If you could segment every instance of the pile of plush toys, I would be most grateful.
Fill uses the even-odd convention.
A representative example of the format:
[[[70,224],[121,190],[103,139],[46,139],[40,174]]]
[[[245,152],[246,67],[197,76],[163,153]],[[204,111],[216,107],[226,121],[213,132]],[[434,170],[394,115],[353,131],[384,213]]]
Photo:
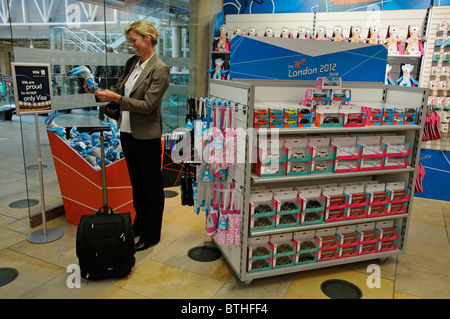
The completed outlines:
[[[73,149],[90,164],[96,170],[101,170],[101,164],[100,132],[96,132],[91,134],[78,132],[78,131],[76,126],[72,127],[68,133],[69,138],[67,139],[66,128],[59,126],[55,121],[56,114],[52,112],[45,121],[48,131],[53,132],[62,138]],[[108,125],[111,130],[103,132],[104,140],[105,164],[108,165],[122,159],[124,156],[120,140],[120,132],[117,125],[117,121],[113,120],[110,123],[102,122],[103,125]]]

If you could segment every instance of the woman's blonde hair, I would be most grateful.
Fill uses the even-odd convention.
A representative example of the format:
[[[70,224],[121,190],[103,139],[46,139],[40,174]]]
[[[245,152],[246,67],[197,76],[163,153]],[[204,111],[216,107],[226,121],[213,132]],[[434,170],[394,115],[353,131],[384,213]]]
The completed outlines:
[[[152,40],[153,47],[154,46],[156,46],[158,42],[159,31],[155,28],[152,22],[144,20],[137,20],[131,24],[126,28],[124,32],[126,37],[128,38],[128,33],[129,31],[133,31],[140,35],[144,37],[148,34]]]

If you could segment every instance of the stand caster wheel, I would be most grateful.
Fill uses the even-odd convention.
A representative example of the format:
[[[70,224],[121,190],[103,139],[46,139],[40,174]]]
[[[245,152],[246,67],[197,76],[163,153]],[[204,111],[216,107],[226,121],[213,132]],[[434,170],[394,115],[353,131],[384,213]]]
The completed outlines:
[[[241,283],[243,287],[248,287],[252,286],[253,282],[253,280],[245,280],[247,281],[242,281]]]
[[[385,264],[388,259],[386,258],[379,258],[378,261],[378,263],[383,264]]]

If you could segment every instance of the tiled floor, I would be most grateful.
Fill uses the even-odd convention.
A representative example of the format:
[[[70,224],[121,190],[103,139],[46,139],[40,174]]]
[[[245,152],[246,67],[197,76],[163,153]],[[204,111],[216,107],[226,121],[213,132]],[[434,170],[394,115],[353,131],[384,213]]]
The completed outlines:
[[[379,263],[375,260],[254,280],[250,287],[243,287],[223,257],[215,261],[204,263],[194,261],[187,256],[188,249],[211,242],[205,233],[205,221],[202,215],[197,216],[190,207],[180,205],[180,197],[167,198],[163,224],[162,240],[158,245],[136,254],[137,262],[132,272],[127,278],[96,281],[81,280],[81,288],[68,289],[67,284],[69,274],[66,270],[68,266],[78,262],[75,252],[76,226],[68,223],[64,216],[48,222],[47,227],[60,229],[65,233],[59,240],[44,244],[32,244],[26,240],[27,234],[41,228],[30,228],[28,208],[14,209],[7,206],[13,201],[26,198],[26,182],[23,168],[38,163],[35,149],[34,118],[22,119],[25,150],[25,166],[22,153],[21,126],[18,118],[14,116],[12,121],[0,122],[0,177],[1,181],[0,196],[0,267],[10,267],[19,270],[19,276],[12,282],[0,288],[0,298],[51,299],[55,298],[74,299],[144,299],[148,298],[177,299],[267,299],[281,299],[328,298],[320,289],[321,283],[328,279],[344,279],[357,285],[363,291],[363,298],[400,299],[418,298],[433,299],[450,298],[450,248],[449,244],[450,220],[450,202],[415,198],[405,254],[388,258],[384,264],[379,264],[381,269],[381,288],[368,288],[366,283],[369,275],[367,268],[369,264]],[[48,166],[44,170],[46,208],[56,207],[62,203],[45,130],[41,124],[41,139],[43,164]],[[87,124],[97,124],[95,113],[79,110],[67,115],[59,115],[57,120],[60,125]],[[26,169],[30,199],[39,199],[39,183],[36,170]],[[40,204],[31,208],[31,214],[40,214]],[[180,192],[177,187],[170,189]],[[41,123],[45,117],[39,117]]]

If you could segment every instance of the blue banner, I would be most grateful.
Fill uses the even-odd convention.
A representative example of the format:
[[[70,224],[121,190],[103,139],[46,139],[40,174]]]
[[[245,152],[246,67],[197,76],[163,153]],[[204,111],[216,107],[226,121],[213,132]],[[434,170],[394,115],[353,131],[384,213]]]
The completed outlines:
[[[359,44],[355,43],[322,41],[318,40],[288,39],[281,38],[236,36],[231,40],[230,59],[230,79],[259,79],[282,80],[314,80],[318,77],[341,77],[343,81],[374,82],[384,82],[387,59],[387,48],[383,45]]]

